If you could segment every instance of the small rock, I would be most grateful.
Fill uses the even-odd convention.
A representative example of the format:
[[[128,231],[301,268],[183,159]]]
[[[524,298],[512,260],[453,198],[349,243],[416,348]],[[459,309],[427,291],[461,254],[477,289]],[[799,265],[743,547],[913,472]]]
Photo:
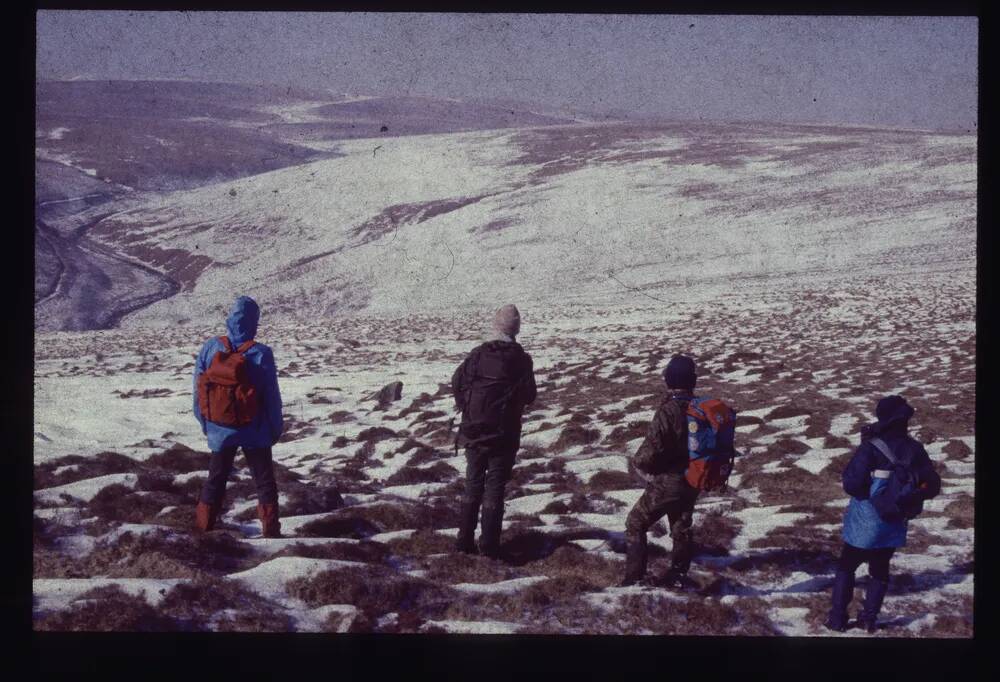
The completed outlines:
[[[379,391],[369,396],[369,399],[375,400],[378,404],[377,409],[384,409],[393,402],[401,399],[403,384],[399,381],[395,381],[385,386]]]

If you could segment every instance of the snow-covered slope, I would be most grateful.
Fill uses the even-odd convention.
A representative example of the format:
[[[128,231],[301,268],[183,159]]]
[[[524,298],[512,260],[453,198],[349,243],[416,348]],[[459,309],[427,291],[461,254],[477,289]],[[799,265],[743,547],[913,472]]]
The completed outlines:
[[[272,314],[333,315],[352,310],[373,312],[438,311],[466,305],[488,308],[508,299],[529,306],[707,298],[721,291],[809,279],[851,278],[855,272],[909,272],[971,266],[975,253],[975,137],[881,130],[762,126],[603,124],[343,142],[338,157],[162,197],[97,224],[91,234],[107,245],[160,268],[183,283],[183,292],[130,316],[125,324],[144,325],[215,318],[235,289],[255,295]]]

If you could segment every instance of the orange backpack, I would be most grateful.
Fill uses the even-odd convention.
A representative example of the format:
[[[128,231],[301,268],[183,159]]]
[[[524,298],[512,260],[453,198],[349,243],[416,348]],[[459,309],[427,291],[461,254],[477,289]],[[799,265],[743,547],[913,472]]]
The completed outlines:
[[[251,339],[234,350],[227,336],[220,337],[226,351],[217,351],[208,367],[198,378],[198,392],[199,408],[203,417],[207,420],[224,426],[237,427],[244,426],[252,422],[258,412],[258,394],[249,377],[248,366],[244,353],[256,342]]]
[[[736,412],[721,399],[695,397],[689,403],[687,409],[688,431],[689,465],[685,476],[691,486],[700,490],[708,490],[725,489],[727,480],[733,468],[733,459],[736,455],[734,444]]]

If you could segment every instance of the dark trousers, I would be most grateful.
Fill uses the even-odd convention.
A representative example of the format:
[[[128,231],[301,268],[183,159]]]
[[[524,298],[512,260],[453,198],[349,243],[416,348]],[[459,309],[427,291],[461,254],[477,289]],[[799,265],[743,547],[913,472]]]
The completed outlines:
[[[837,572],[846,572],[853,576],[862,563],[867,563],[869,574],[873,579],[885,582],[889,580],[889,565],[896,548],[861,549],[845,543],[837,567]]]
[[[503,503],[505,485],[510,480],[517,448],[506,445],[485,446],[475,445],[466,448],[466,474],[465,489],[462,501],[458,540],[458,548],[468,550],[474,547],[474,534],[480,507],[482,507],[480,549],[484,554],[495,555],[499,549],[504,508]]]
[[[258,502],[265,504],[276,504],[278,499],[277,489],[274,473],[271,447],[265,448],[243,448],[243,452],[257,489]],[[232,470],[238,446],[231,446],[211,454],[208,476],[201,493],[201,501],[212,506],[221,506],[225,493],[227,482]]]
[[[632,580],[637,580],[645,576],[647,563],[647,530],[665,515],[668,519],[673,546],[671,557],[671,571],[682,575],[688,571],[694,551],[692,524],[694,507],[699,491],[688,484],[682,474],[664,474],[655,476],[628,515],[626,521],[626,578]]]
[[[889,564],[896,548],[861,549],[845,543],[838,561],[831,600],[831,609],[828,622],[835,627],[845,627],[847,622],[847,609],[852,599],[855,585],[855,574],[861,563],[867,563],[870,579],[867,586],[864,604],[858,619],[864,623],[873,623],[878,614],[887,591],[889,580]]]

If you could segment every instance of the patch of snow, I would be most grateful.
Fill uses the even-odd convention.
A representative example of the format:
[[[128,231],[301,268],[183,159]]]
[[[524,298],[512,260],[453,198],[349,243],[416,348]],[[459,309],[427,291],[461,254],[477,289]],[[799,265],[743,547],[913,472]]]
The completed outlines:
[[[421,631],[431,627],[439,627],[451,634],[485,634],[492,635],[517,633],[521,628],[522,624],[499,621],[470,621],[445,620],[441,621],[428,621],[421,627]]]
[[[799,456],[792,460],[794,464],[814,474],[820,473],[836,457],[848,451],[844,449],[816,449]]]
[[[413,535],[417,531],[414,529],[407,529],[403,530],[391,531],[374,535],[369,538],[371,541],[378,542],[387,542],[396,539],[406,539]]]
[[[296,623],[294,628],[298,632],[323,632],[327,630],[326,620],[335,614],[340,616],[340,624],[335,632],[342,633],[347,632],[359,612],[356,606],[348,604],[331,604],[312,609],[304,609],[294,613]]]
[[[752,540],[763,538],[772,530],[778,527],[794,525],[798,521],[810,515],[803,513],[780,513],[781,505],[766,507],[750,507],[730,514],[743,524],[739,533],[733,541],[733,548],[737,551],[747,551]]]
[[[516,514],[534,515],[539,513],[549,504],[558,500],[567,500],[572,496],[568,493],[543,492],[538,494],[530,495],[509,499],[504,502],[507,513]]]
[[[629,472],[627,456],[619,455],[610,455],[612,456],[595,457],[567,462],[565,466],[566,470],[573,472],[586,482],[595,474],[602,471],[615,471],[625,473]]]
[[[239,580],[263,595],[283,595],[285,591],[285,584],[295,578],[312,576],[323,571],[349,567],[363,567],[367,564],[350,561],[297,557],[277,557],[248,570],[226,575],[226,579]]]
[[[417,500],[445,487],[449,484],[446,483],[427,482],[414,484],[383,487],[382,492],[386,495],[393,495],[413,500]]]
[[[39,490],[34,493],[35,499],[45,503],[57,503],[64,500],[62,495],[67,495],[72,498],[85,502],[89,502],[103,489],[112,485],[122,485],[133,490],[138,480],[138,475],[131,473],[116,473],[97,477],[50,488]]]
[[[32,584],[33,595],[36,599],[35,612],[62,610],[70,607],[73,601],[89,590],[109,585],[118,585],[124,592],[137,597],[143,592],[148,603],[153,606],[158,605],[168,591],[178,584],[188,582],[183,579],[96,578],[85,579],[33,579]]]
[[[782,634],[790,636],[811,636],[815,634],[806,619],[809,613],[809,609],[805,607],[782,607],[770,609],[768,615],[773,624]]]
[[[529,576],[527,577],[501,581],[493,583],[462,583],[454,584],[452,587],[459,590],[474,593],[497,593],[508,594],[516,592],[529,586],[550,579],[544,576]]]

